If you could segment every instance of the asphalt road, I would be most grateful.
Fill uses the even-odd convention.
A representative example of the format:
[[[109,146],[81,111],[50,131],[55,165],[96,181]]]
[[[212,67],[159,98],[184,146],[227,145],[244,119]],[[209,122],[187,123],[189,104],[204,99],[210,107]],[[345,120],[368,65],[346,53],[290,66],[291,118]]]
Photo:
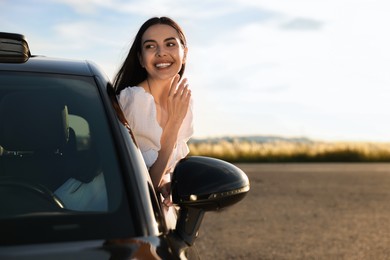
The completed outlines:
[[[251,181],[251,189],[244,200],[230,208],[216,213],[206,213],[196,244],[203,259],[378,259],[390,259],[390,164],[237,164],[246,173]]]

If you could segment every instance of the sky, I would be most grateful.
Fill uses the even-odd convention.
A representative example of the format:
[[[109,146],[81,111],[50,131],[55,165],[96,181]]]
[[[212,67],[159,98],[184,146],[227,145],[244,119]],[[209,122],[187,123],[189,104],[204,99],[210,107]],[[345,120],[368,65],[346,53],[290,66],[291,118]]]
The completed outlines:
[[[333,141],[371,141],[390,142],[390,36],[388,32],[390,1],[384,0],[190,0],[0,0],[0,31],[20,33],[26,35],[32,54],[65,58],[91,60],[103,69],[111,80],[126,56],[137,31],[144,21],[155,16],[170,16],[182,26],[187,37],[189,50],[186,68],[186,74],[194,97],[195,137],[208,137],[266,135],[289,137],[304,137],[316,140]]]

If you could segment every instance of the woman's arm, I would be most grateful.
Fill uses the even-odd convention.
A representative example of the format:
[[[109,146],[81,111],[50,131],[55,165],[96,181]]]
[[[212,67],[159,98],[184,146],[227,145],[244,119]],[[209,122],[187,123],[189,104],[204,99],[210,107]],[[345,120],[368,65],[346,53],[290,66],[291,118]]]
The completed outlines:
[[[168,164],[177,140],[179,130],[187,113],[191,97],[191,92],[188,88],[187,80],[185,78],[179,82],[179,76],[175,77],[169,90],[168,97],[168,107],[167,105],[168,118],[167,122],[163,130],[160,142],[161,146],[157,159],[150,169],[150,174],[154,187],[157,188],[162,184],[161,182],[165,173],[166,173]],[[177,84],[178,86],[176,90]]]
[[[161,140],[161,148],[158,153],[158,156],[154,164],[150,167],[149,172],[154,186],[157,190],[160,186],[164,175],[168,169],[167,168],[169,162],[172,155],[173,150],[176,144],[178,132],[180,125],[178,126],[172,123],[168,122],[164,129],[162,133]]]

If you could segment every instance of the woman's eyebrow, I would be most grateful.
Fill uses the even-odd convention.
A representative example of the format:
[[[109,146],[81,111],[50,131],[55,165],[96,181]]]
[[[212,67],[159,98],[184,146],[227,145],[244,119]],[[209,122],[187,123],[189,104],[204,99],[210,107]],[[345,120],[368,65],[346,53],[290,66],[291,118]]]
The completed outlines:
[[[152,39],[148,39],[144,41],[143,44],[150,42],[155,43],[158,41]],[[164,43],[165,42],[172,40],[177,40],[177,38],[175,37],[171,37],[164,39]]]
[[[143,42],[143,45],[146,43],[152,42],[150,43],[156,43],[156,41],[154,40],[146,40]]]
[[[164,42],[172,40],[177,40],[177,38],[175,37],[168,37],[170,38],[166,38],[164,41]]]

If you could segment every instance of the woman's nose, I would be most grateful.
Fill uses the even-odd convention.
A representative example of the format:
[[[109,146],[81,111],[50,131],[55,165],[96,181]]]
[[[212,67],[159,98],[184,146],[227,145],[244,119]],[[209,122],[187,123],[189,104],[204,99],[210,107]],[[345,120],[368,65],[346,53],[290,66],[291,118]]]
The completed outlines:
[[[167,55],[166,54],[163,48],[159,47],[157,47],[156,51],[156,55],[160,57]]]

